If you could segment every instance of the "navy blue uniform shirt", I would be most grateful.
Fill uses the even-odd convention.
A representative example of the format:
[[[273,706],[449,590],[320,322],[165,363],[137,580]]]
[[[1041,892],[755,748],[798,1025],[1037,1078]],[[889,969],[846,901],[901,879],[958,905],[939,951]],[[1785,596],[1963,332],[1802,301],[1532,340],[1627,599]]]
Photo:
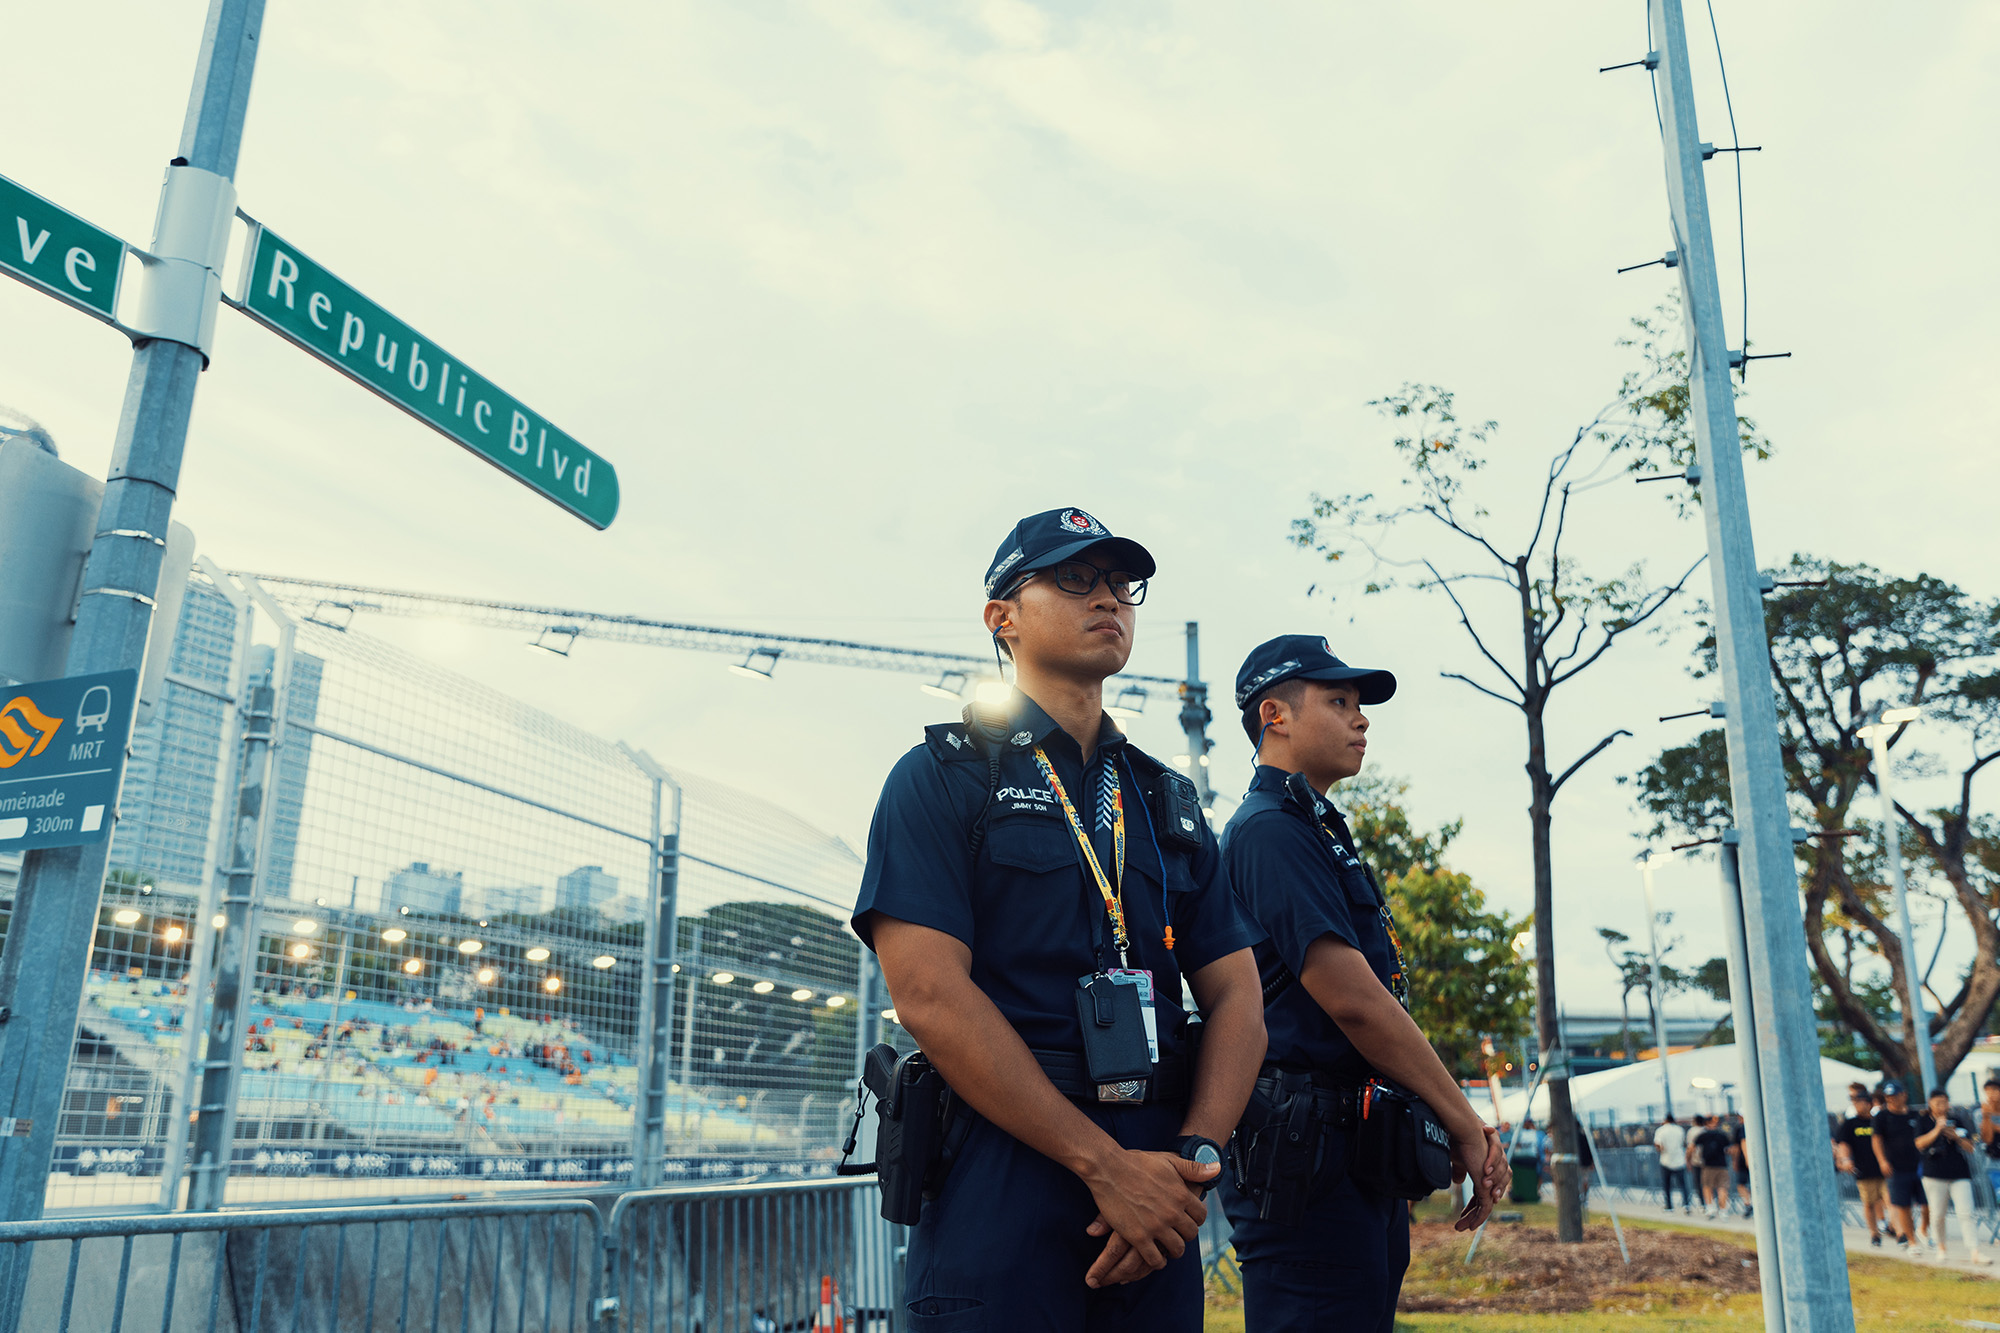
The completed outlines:
[[[1002,745],[998,792],[975,868],[970,833],[988,792],[987,757],[958,724],[936,726],[891,770],[874,815],[853,927],[872,949],[871,912],[941,931],[965,943],[972,953],[971,978],[1033,1049],[1082,1053],[1075,998],[1080,977],[1119,964],[1102,896],[1052,790],[1033,758],[1040,745],[1096,845],[1107,876],[1113,875],[1109,835],[1095,834],[1097,790],[1077,744],[1035,702],[1016,692]],[[1091,760],[1093,769],[1107,753],[1115,760],[1125,809],[1126,853],[1123,899],[1131,945],[1130,966],[1153,972],[1162,1057],[1179,1049],[1181,1021],[1172,1005],[1185,1005],[1182,976],[1249,945],[1255,939],[1230,890],[1215,837],[1202,823],[1200,850],[1178,851],[1151,823],[1159,817],[1146,798],[1165,778],[1156,762],[1133,747],[1106,716]],[[1169,914],[1176,944],[1170,954],[1163,941]],[[1102,943],[1101,958],[1093,953],[1093,919]]]
[[[1312,1071],[1352,1075],[1364,1072],[1367,1066],[1337,1025],[1299,982],[1309,945],[1328,934],[1358,950],[1387,989],[1396,964],[1394,947],[1379,912],[1383,897],[1355,854],[1345,822],[1329,803],[1324,817],[1339,845],[1315,827],[1313,815],[1286,797],[1284,771],[1260,764],[1248,792],[1224,830],[1221,845],[1230,880],[1253,920],[1269,937],[1256,946],[1256,957],[1267,996],[1287,971],[1291,979],[1266,1007],[1267,1061],[1294,1072]]]

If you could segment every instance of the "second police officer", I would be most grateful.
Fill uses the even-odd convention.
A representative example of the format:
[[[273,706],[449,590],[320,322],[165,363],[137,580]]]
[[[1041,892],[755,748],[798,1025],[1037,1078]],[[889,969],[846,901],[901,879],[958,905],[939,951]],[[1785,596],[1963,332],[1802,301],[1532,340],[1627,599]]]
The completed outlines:
[[[1409,1252],[1407,1201],[1450,1178],[1471,1177],[1474,1193],[1456,1225],[1463,1231],[1481,1223],[1511,1179],[1496,1135],[1488,1131],[1407,1011],[1407,977],[1383,896],[1327,790],[1363,768],[1369,723],[1362,709],[1390,699],[1396,682],[1388,671],[1348,667],[1318,635],[1285,635],[1253,649],[1238,673],[1236,699],[1254,752],[1255,779],[1221,837],[1224,859],[1236,893],[1269,938],[1255,947],[1267,1006],[1268,1056],[1234,1147],[1222,1194],[1244,1280],[1246,1327],[1256,1333],[1321,1328],[1389,1333]],[[1429,1180],[1394,1179],[1397,1165],[1375,1139],[1399,1108],[1419,1140],[1430,1135]]]
[[[1077,508],[1023,518],[1000,545],[985,576],[985,626],[1016,671],[1011,696],[968,709],[965,723],[933,726],[890,774],[873,818],[853,927],[877,956],[899,1020],[969,1116],[956,1120],[948,1168],[925,1194],[908,1252],[905,1300],[911,1330],[1199,1330],[1204,1315],[1198,1232],[1224,1144],[1241,1115],[1264,1050],[1262,998],[1250,947],[1254,933],[1230,893],[1217,846],[1187,780],[1132,746],[1103,709],[1102,682],[1125,668],[1153,557]],[[1201,1024],[1184,1012],[1191,993]]]

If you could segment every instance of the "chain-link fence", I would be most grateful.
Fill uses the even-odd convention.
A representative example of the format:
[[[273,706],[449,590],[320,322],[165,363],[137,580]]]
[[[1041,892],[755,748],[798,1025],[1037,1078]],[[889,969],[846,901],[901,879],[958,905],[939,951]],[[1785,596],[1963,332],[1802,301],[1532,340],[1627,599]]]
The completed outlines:
[[[136,740],[58,1139],[51,1208],[183,1202],[182,1178],[226,1170],[228,1203],[816,1172],[829,1168],[845,1128],[859,1042],[877,1026],[861,948],[845,926],[861,867],[851,849],[767,801],[672,769],[493,690],[210,569],[190,586],[164,700]],[[232,910],[230,870],[254,866],[254,893]],[[259,751],[258,699],[270,709],[268,759]],[[635,1172],[635,1125],[657,1127]],[[234,1012],[209,1012],[219,975]]]

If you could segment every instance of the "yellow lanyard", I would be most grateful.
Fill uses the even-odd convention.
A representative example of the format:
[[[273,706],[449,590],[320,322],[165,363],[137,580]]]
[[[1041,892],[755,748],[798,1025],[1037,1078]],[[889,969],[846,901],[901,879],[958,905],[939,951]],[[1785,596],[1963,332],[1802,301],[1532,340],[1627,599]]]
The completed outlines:
[[[1114,804],[1113,835],[1117,881],[1116,891],[1102,867],[1093,845],[1073,805],[1044,751],[1038,746],[1034,752],[1035,761],[1057,798],[1099,889],[1112,924],[1114,941],[1119,952],[1121,965],[1128,963],[1129,940],[1122,903],[1122,883],[1125,860],[1125,828],[1121,786],[1118,782],[1115,768],[1106,769]]]

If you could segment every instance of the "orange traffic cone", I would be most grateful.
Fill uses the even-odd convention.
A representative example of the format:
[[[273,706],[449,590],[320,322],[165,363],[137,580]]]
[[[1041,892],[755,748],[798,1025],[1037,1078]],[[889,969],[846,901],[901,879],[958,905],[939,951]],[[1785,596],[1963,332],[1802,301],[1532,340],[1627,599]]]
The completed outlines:
[[[813,1333],[844,1333],[844,1323],[839,1311],[836,1288],[831,1275],[822,1276],[819,1312],[812,1327]]]

